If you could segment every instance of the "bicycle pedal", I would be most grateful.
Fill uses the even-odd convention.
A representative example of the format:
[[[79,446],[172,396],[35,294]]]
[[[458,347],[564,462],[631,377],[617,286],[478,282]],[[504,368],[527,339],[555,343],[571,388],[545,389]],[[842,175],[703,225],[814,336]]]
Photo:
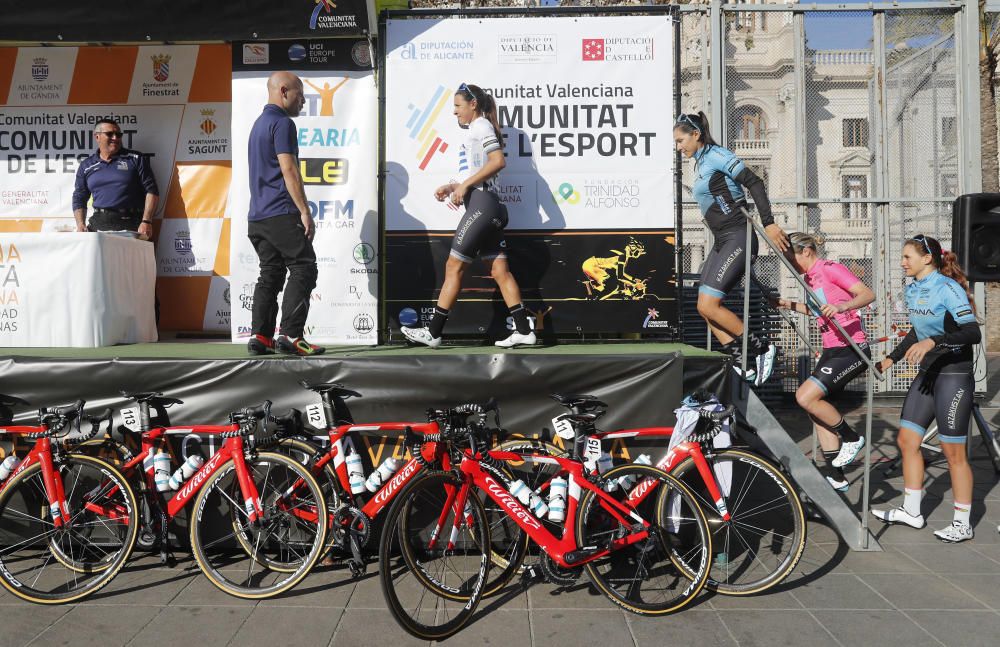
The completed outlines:
[[[360,578],[365,574],[366,570],[366,566],[364,562],[350,559],[347,563],[350,570],[353,578]]]
[[[166,566],[170,568],[174,568],[176,566],[177,562],[175,558],[171,552],[161,551],[160,556],[160,560],[161,564]]]
[[[525,567],[521,574],[521,580],[526,584],[541,581],[544,579],[544,575],[539,566],[540,565],[534,564]]]

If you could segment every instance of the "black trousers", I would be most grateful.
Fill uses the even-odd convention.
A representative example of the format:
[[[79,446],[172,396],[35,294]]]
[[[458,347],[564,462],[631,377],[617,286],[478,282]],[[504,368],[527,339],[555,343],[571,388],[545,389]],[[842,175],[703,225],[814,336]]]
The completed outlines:
[[[87,229],[92,232],[103,231],[137,231],[142,219],[143,212],[140,210],[133,212],[127,212],[105,211],[100,209],[96,209],[87,223]]]
[[[248,222],[248,236],[258,255],[260,272],[254,291],[252,309],[252,333],[274,337],[278,306],[277,297],[280,292],[284,292],[281,308],[282,314],[280,333],[292,338],[302,337],[310,305],[310,294],[315,287],[318,273],[315,253],[311,242],[305,237],[305,229],[297,213]],[[286,271],[289,278],[285,284]]]

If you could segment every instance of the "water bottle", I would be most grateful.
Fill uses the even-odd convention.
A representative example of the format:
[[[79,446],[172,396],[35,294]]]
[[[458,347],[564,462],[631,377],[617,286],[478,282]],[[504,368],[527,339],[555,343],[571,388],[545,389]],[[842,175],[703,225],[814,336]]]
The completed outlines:
[[[566,506],[568,487],[568,481],[562,477],[555,477],[549,482],[548,505],[548,520],[555,522],[561,522],[565,520]]]
[[[529,497],[529,501],[528,508],[538,517],[543,519],[549,510],[549,507],[544,500],[538,493],[531,491]]]
[[[372,493],[376,492],[392,475],[401,465],[402,461],[393,457],[389,457],[371,474],[365,483],[365,488]]]
[[[630,489],[635,482],[637,477],[634,475],[626,475],[619,478],[619,485],[624,489]],[[635,459],[634,464],[641,465],[651,465],[651,457],[646,454],[641,454]]]
[[[162,492],[167,492],[171,490],[169,483],[170,479],[170,457],[164,452],[160,451],[153,455],[154,476],[154,480],[157,491]]]
[[[173,473],[169,480],[169,484],[170,490],[176,490],[180,489],[181,485],[201,468],[204,464],[204,458],[200,455],[195,454],[188,457],[186,461]]]
[[[518,479],[510,483],[509,489],[510,493],[518,499],[523,505],[528,506],[531,500],[531,495],[534,494],[522,480]]]
[[[350,452],[346,457],[345,462],[347,467],[350,489],[353,494],[359,494],[365,491],[365,482],[361,456],[350,446]]]
[[[8,477],[17,467],[20,463],[20,460],[14,455],[9,455],[0,465],[0,482],[5,481]]]
[[[510,493],[516,497],[520,502],[531,510],[536,516],[543,517],[548,511],[548,507],[544,500],[537,493],[533,491],[521,480],[517,479],[510,484]]]

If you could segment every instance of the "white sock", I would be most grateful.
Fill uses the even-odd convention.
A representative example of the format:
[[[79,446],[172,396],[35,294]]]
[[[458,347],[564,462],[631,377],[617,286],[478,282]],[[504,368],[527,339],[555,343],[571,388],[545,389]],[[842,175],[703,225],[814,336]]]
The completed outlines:
[[[923,490],[921,489],[914,490],[909,488],[904,488],[904,496],[903,509],[909,514],[913,516],[920,516],[920,506]]]
[[[954,521],[960,523],[967,525],[970,525],[971,502],[969,503],[960,503],[956,501],[954,504]]]

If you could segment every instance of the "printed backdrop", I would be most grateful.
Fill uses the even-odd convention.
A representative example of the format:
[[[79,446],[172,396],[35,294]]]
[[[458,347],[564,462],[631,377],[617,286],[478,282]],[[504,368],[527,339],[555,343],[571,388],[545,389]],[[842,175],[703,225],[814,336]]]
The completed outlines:
[[[386,71],[386,306],[392,325],[414,325],[429,318],[451,237],[462,213],[434,200],[434,189],[458,177],[458,153],[464,137],[452,112],[453,95],[462,82],[478,85],[497,99],[507,164],[500,176],[499,196],[510,212],[507,239],[510,264],[539,329],[561,331],[637,331],[669,327],[675,316],[672,116],[674,63],[671,21],[665,17],[606,17],[388,20]],[[447,330],[501,335],[511,325],[485,265],[472,266]]]
[[[246,235],[246,216],[249,206],[247,156],[247,138],[267,99],[266,80],[272,70],[289,68],[303,79],[306,102],[301,115],[296,120],[301,168],[309,207],[318,228],[314,242],[319,268],[318,284],[314,292],[304,335],[311,341],[340,344],[377,344],[378,275],[377,134],[377,87],[371,69],[372,52],[367,40],[342,39],[293,42],[279,41],[234,44],[232,77],[234,161],[230,206],[233,225],[232,247],[233,341],[245,341],[250,335],[252,299],[258,272],[258,258]]]
[[[225,215],[231,171],[230,128],[230,48],[226,45],[131,47],[0,48],[0,206],[0,231],[73,231],[71,198],[78,162],[96,150],[93,135],[95,121],[107,115],[119,121],[125,136],[124,145],[149,155],[160,191],[160,202],[154,226],[158,264],[157,292],[161,303],[160,328],[171,330],[230,330],[229,263],[229,222]]]

